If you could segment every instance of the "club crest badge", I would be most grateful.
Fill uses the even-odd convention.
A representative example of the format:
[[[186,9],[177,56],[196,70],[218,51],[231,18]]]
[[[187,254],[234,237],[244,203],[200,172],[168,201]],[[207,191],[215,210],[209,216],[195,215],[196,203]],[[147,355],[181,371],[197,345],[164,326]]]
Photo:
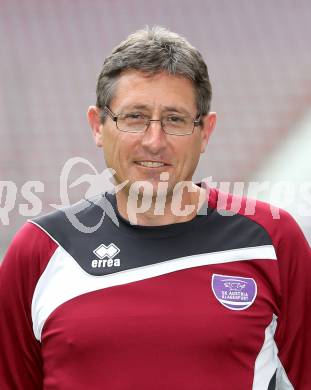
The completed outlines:
[[[254,279],[250,278],[243,277],[213,274],[212,279],[212,289],[215,296],[218,301],[224,306],[229,309],[234,310],[244,310],[251,306],[255,299],[257,294],[257,285]]]

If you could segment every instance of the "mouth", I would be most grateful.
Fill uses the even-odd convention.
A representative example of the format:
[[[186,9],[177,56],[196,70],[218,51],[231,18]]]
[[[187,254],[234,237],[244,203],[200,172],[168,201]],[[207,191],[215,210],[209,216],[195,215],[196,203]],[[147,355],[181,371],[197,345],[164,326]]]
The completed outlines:
[[[148,168],[161,168],[165,166],[169,166],[170,165],[163,162],[155,161],[135,161],[135,165],[136,164],[143,167]]]

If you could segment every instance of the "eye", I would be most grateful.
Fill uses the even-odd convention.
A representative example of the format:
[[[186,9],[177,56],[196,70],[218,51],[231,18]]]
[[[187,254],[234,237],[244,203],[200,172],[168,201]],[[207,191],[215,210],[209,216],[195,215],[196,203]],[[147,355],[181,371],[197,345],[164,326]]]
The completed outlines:
[[[176,123],[183,123],[185,122],[185,118],[181,116],[175,115],[171,115],[166,118],[167,122]]]
[[[145,119],[145,115],[144,115],[141,113],[135,112],[131,112],[133,113],[124,113],[122,116],[123,119],[132,120],[134,120]]]

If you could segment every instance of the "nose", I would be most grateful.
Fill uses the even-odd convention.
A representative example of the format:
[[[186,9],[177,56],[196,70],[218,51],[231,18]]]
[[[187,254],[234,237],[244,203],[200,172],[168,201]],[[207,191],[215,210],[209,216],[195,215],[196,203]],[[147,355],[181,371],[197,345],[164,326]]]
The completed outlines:
[[[162,125],[161,120],[150,120],[149,126],[143,135],[142,142],[142,146],[152,153],[157,153],[166,147],[167,140],[166,135],[162,127]]]

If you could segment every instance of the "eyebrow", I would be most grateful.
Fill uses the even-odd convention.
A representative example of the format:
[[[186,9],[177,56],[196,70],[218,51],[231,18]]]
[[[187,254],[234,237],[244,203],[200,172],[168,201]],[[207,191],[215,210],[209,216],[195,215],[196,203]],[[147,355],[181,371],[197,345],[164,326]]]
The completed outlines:
[[[175,106],[164,106],[163,109],[164,112],[168,111],[172,111],[187,114],[185,115],[190,115],[190,113],[188,111],[181,107]],[[125,109],[136,109],[149,110],[150,112],[151,108],[150,107],[144,104],[132,104],[134,105],[130,105],[122,107],[121,111],[123,111]]]

